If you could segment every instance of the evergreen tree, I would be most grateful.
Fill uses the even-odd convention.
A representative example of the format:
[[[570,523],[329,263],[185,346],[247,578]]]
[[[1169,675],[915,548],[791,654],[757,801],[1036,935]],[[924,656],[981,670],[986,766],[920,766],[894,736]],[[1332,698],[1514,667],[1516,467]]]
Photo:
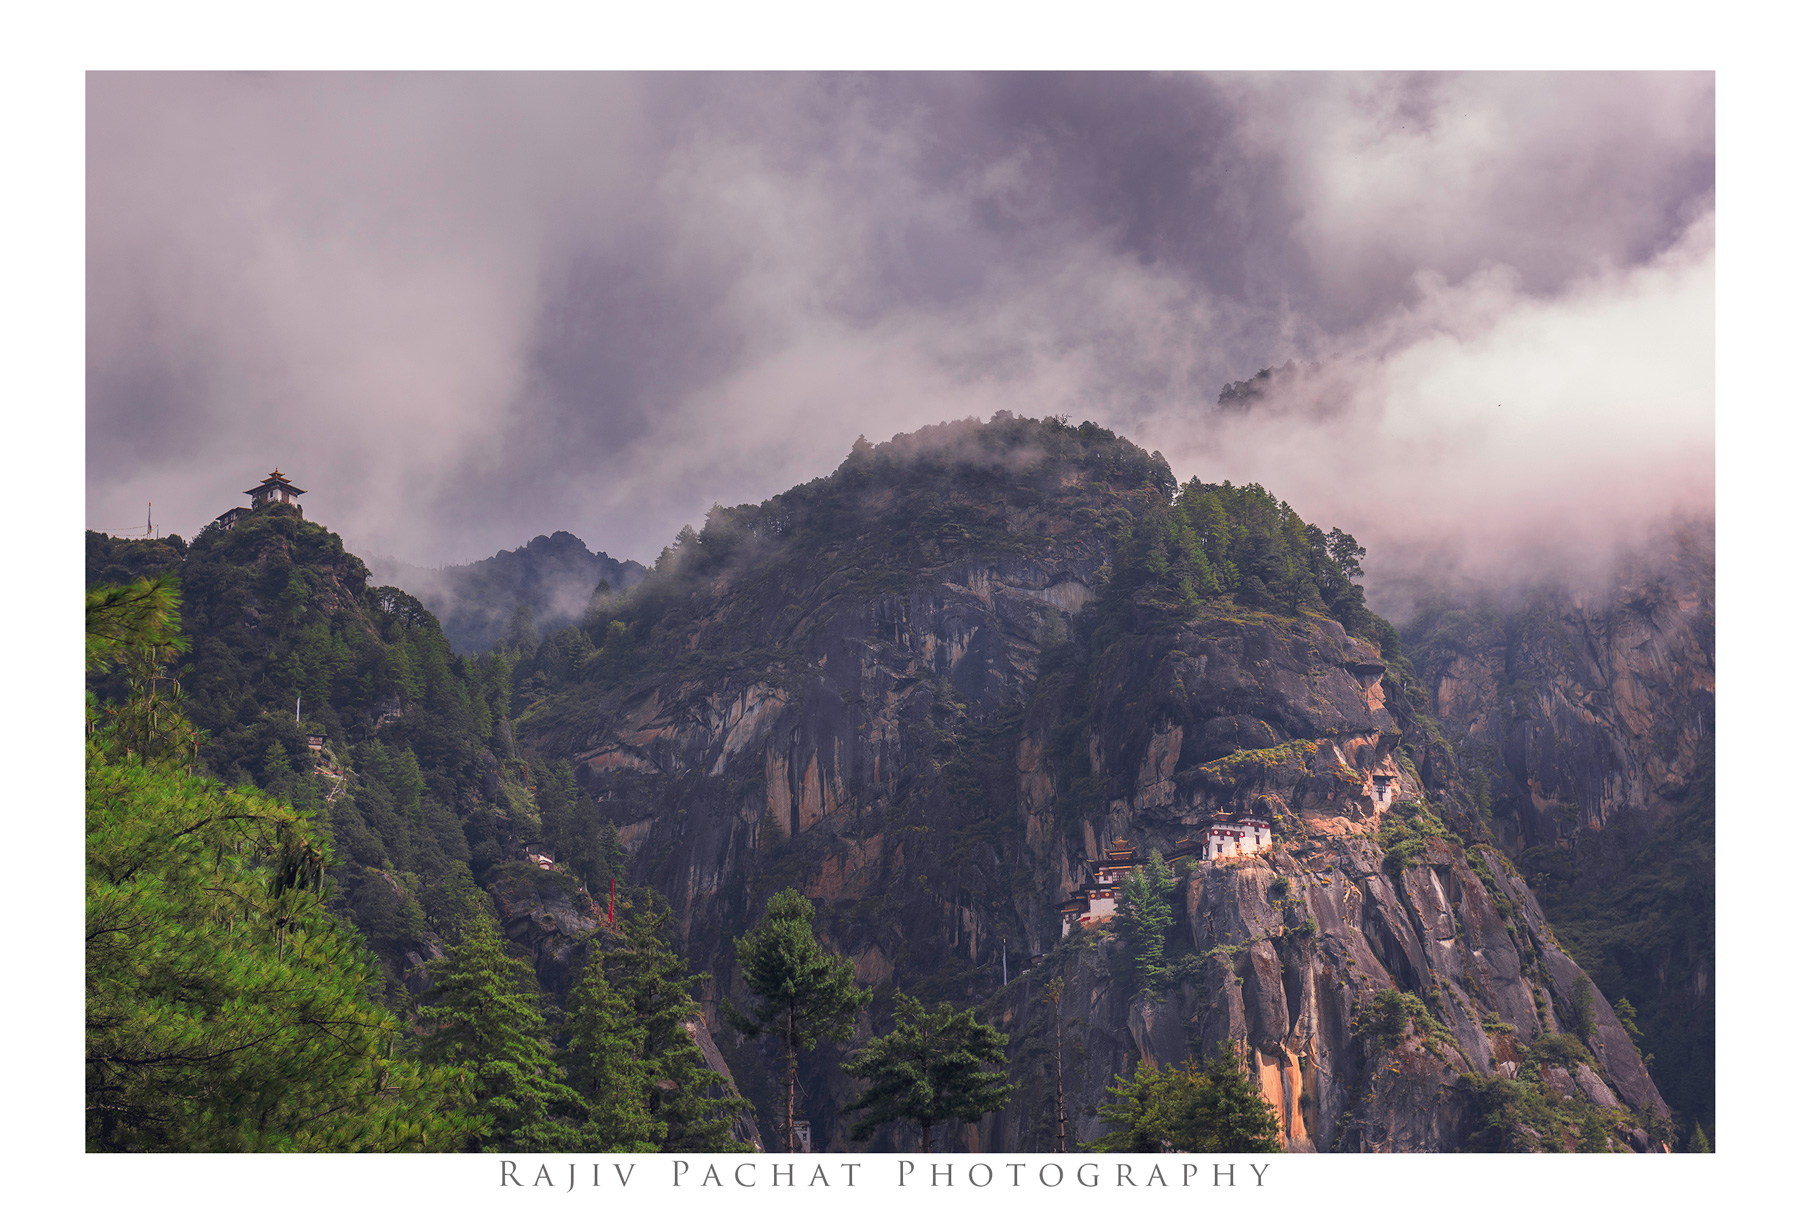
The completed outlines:
[[[1119,1099],[1101,1106],[1098,1115],[1118,1127],[1084,1149],[1105,1152],[1265,1153],[1281,1151],[1278,1116],[1249,1080],[1242,1061],[1228,1044],[1222,1043],[1202,1068],[1192,1060],[1157,1071],[1140,1061],[1131,1081],[1117,1075],[1115,1085],[1107,1090]]]
[[[1155,990],[1165,976],[1164,953],[1167,932],[1172,922],[1172,909],[1169,896],[1175,880],[1159,851],[1152,850],[1148,864],[1128,875],[1120,890],[1120,921],[1132,958],[1134,979],[1138,990]]]
[[[96,723],[87,750],[86,943],[86,1114],[88,1149],[152,1151],[327,1150],[443,1150],[460,1145],[475,1123],[463,1114],[467,1086],[452,1072],[425,1072],[395,1051],[406,1033],[397,1019],[369,1001],[374,976],[354,937],[325,911],[330,843],[305,816],[267,798],[189,775],[193,763],[178,752],[146,751],[145,727],[167,731],[174,723],[122,716]],[[90,593],[88,656],[96,668],[156,656],[175,642],[173,586],[144,583]],[[163,703],[160,712],[183,722],[179,691],[138,693]]]
[[[794,1133],[794,1103],[797,1086],[799,1052],[813,1050],[819,1039],[848,1040],[857,1014],[869,1002],[873,991],[855,988],[851,961],[832,955],[819,945],[812,928],[812,903],[791,887],[770,898],[763,922],[734,943],[746,984],[758,1001],[748,1016],[726,1001],[726,1018],[753,1038],[768,1029],[778,1033],[786,1060],[785,1131],[788,1152],[798,1149]]]
[[[660,938],[660,929],[668,917],[666,910],[637,912],[622,924],[624,945],[604,952],[605,972],[634,1017],[640,1039],[636,1054],[650,1083],[646,1112],[662,1128],[662,1151],[724,1151],[748,1149],[731,1137],[731,1119],[749,1104],[730,1091],[727,1078],[707,1066],[692,1029],[701,1012],[691,992],[706,976],[688,974],[685,962]]]
[[[172,577],[143,578],[130,585],[95,588],[86,594],[86,662],[89,675],[104,676],[123,663],[124,699],[101,710],[91,689],[88,696],[89,728],[109,731],[99,742],[116,758],[144,761],[173,759],[191,774],[198,758],[202,737],[187,717],[178,676],[168,672],[189,644],[179,632],[180,587]]]
[[[429,1031],[423,1042],[423,1055],[435,1064],[467,1067],[473,1078],[476,1100],[489,1117],[484,1151],[561,1151],[581,1149],[576,1128],[587,1111],[584,1099],[562,1081],[562,1071],[553,1060],[528,968],[507,956],[492,920],[483,916],[470,923],[446,957],[430,965],[433,987],[418,1015]]]
[[[1006,1041],[996,1029],[977,1020],[972,1009],[956,1010],[947,1001],[928,1013],[917,1000],[901,992],[896,995],[896,1025],[893,1032],[872,1041],[842,1067],[845,1072],[870,1084],[845,1110],[865,1110],[865,1115],[852,1126],[851,1136],[862,1140],[888,1122],[905,1119],[920,1126],[921,1152],[930,1152],[932,1124],[954,1118],[973,1123],[986,1113],[1003,1107],[1014,1089],[1006,1080]],[[999,1071],[983,1071],[983,1064],[999,1065]]]
[[[602,959],[594,955],[581,973],[567,999],[566,1043],[556,1056],[570,1086],[587,1101],[587,1116],[579,1139],[583,1150],[618,1152],[656,1151],[668,1125],[652,1118],[648,1106],[655,1083],[653,1063],[641,1057],[645,1034],[625,995],[611,986],[604,973]]]
[[[467,1095],[454,1074],[426,1073],[393,1052],[405,1035],[399,1020],[369,1001],[373,973],[358,954],[356,940],[324,911],[322,868],[327,850],[299,813],[252,793],[229,792],[172,764],[111,763],[90,746],[87,775],[87,1140],[90,1151],[453,1150],[473,1126],[461,1113]]]

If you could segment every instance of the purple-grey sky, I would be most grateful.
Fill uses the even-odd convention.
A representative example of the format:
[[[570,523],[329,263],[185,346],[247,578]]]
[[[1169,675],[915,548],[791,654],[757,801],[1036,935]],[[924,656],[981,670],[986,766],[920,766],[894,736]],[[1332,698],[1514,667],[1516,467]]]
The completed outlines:
[[[470,560],[561,528],[616,556],[647,560],[713,503],[757,500],[835,467],[854,441],[999,409],[1097,420],[1166,455],[1180,478],[1259,480],[1310,519],[1354,531],[1370,548],[1371,584],[1460,563],[1494,576],[1603,546],[1674,509],[1712,506],[1714,81],[1711,73],[1582,75],[724,74],[248,75],[91,74],[88,86],[88,526],[129,528],[153,500],[161,529],[191,535],[274,465],[308,489],[307,510],[360,550],[428,564]],[[1317,364],[1247,417],[1215,412],[1219,386],[1288,360]]]

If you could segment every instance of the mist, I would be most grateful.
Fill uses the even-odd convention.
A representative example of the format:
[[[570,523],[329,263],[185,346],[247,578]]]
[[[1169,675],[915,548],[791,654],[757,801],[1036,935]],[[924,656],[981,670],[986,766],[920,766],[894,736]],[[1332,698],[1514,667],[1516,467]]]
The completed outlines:
[[[1713,79],[1711,74],[1239,75],[1077,74],[95,75],[88,82],[88,512],[90,527],[123,529],[153,500],[160,529],[191,535],[276,465],[307,490],[306,511],[361,549],[429,567],[467,562],[561,529],[614,556],[648,560],[711,505],[756,501],[833,469],[854,442],[999,410],[1094,420],[1167,457],[1179,478],[1260,482],[1311,520],[1352,531],[1367,547],[1371,602],[1383,609],[1429,573],[1489,581],[1592,566],[1676,515],[1709,514],[1713,496]],[[1254,405],[1221,410],[1220,387],[1293,362]]]

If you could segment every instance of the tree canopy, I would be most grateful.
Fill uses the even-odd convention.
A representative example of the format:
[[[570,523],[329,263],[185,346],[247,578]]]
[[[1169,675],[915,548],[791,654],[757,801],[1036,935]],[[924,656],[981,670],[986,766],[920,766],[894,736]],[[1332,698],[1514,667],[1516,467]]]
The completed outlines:
[[[576,1131],[587,1113],[584,1099],[563,1081],[563,1071],[554,1062],[528,968],[507,955],[493,922],[484,918],[469,923],[461,940],[431,966],[433,987],[418,1017],[427,1030],[421,1052],[432,1063],[466,1069],[473,1081],[477,1100],[488,1116],[481,1149],[491,1151],[577,1149]]]
[[[862,1140],[890,1121],[909,1120],[920,1127],[921,1151],[930,1152],[932,1125],[947,1120],[978,1121],[983,1114],[1003,1107],[1013,1092],[1004,1069],[1007,1063],[1005,1038],[992,1026],[977,1021],[973,1009],[958,1010],[946,1001],[929,1013],[917,999],[897,993],[895,1031],[872,1041],[842,1067],[846,1073],[870,1084],[845,1110],[865,1112],[850,1130],[853,1137]],[[998,1070],[983,1070],[983,1065],[998,1065]]]
[[[1221,1044],[1202,1067],[1192,1059],[1158,1070],[1141,1061],[1130,1081],[1119,1075],[1109,1091],[1116,1099],[1100,1107],[1099,1115],[1117,1127],[1085,1148],[1105,1152],[1263,1153],[1281,1151],[1279,1120],[1274,1110],[1249,1081],[1242,1060],[1228,1044]]]
[[[424,1071],[407,1056],[405,1025],[370,998],[375,975],[356,935],[325,910],[331,841],[304,815],[263,795],[192,775],[179,692],[156,685],[175,633],[178,603],[172,583],[90,591],[88,657],[99,670],[119,660],[136,671],[125,701],[90,719],[86,776],[86,1129],[90,1151],[454,1150],[471,1130],[467,1080],[456,1071]]]
[[[1158,851],[1152,850],[1148,864],[1128,875],[1120,889],[1119,919],[1132,957],[1134,984],[1139,991],[1157,989],[1167,972],[1164,962],[1166,936],[1173,919],[1170,894],[1175,879]]]
[[[727,1151],[747,1148],[732,1136],[732,1118],[750,1105],[734,1093],[724,1075],[708,1067],[693,1034],[701,1013],[692,991],[707,977],[686,972],[686,963],[660,936],[668,916],[665,906],[635,913],[622,924],[623,944],[608,948],[600,955],[608,978],[633,1018],[626,1036],[642,1080],[633,1080],[644,1093],[643,1110],[659,1130],[658,1149],[666,1151]]]
[[[845,1040],[851,1036],[857,1014],[868,1004],[873,992],[855,987],[851,961],[828,953],[818,942],[812,927],[813,907],[807,898],[791,887],[771,897],[762,923],[734,942],[746,986],[755,999],[748,1015],[727,1002],[726,1019],[750,1037],[772,1030],[779,1036],[787,1064],[785,1133],[789,1152],[796,1150],[793,1113],[800,1052],[812,1050],[820,1039]]]

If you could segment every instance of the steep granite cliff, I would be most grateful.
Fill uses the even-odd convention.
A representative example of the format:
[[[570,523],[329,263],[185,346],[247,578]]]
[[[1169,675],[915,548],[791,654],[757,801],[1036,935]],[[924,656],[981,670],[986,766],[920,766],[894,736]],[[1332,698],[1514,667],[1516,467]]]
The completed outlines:
[[[1222,501],[1203,485],[1185,491],[1172,518],[1167,465],[1094,427],[1003,420],[934,430],[855,453],[836,474],[760,506],[718,511],[621,603],[583,682],[537,704],[518,720],[518,735],[549,757],[569,756],[630,854],[633,874],[668,895],[692,962],[713,972],[708,1007],[736,986],[730,944],[778,888],[797,885],[816,901],[825,938],[877,989],[877,1017],[892,990],[982,1006],[1009,1031],[1019,1067],[1038,1066],[1053,1043],[1042,987],[1058,974],[1073,1139],[1094,1138],[1105,1087],[1137,1058],[1174,1062],[1232,1040],[1245,1049],[1294,1149],[1441,1150],[1483,1142],[1556,1148],[1578,1140],[1648,1147],[1664,1107],[1624,1029],[1552,936],[1532,895],[1493,848],[1463,845],[1444,820],[1469,828],[1473,810],[1440,740],[1391,679],[1378,628],[1332,584],[1327,541],[1257,489],[1247,504],[1320,558],[1310,577],[1241,549],[1232,560],[1203,517]],[[1061,936],[1058,906],[1114,837],[1169,854],[1219,810],[1268,817],[1277,835],[1273,852],[1245,860],[1186,864],[1167,983],[1136,993],[1108,929]],[[1012,1104],[966,1137],[988,1148],[1048,1149],[1046,1077],[1033,1073]],[[815,1143],[850,1146],[838,1110],[855,1092],[826,1048],[805,1067]],[[725,1041],[740,1086],[772,1112],[753,1049]],[[1496,1092],[1522,1091],[1554,1117],[1516,1126],[1492,1104]],[[1221,518],[1215,530],[1240,541],[1269,538]],[[1353,637],[1325,612],[1328,601],[1367,634]]]
[[[1429,607],[1407,630],[1408,652],[1432,709],[1485,797],[1484,825],[1521,869],[1569,947],[1610,998],[1630,1000],[1656,1059],[1652,1069],[1668,1098],[1687,1120],[1713,1130],[1714,925],[1712,753],[1714,686],[1714,570],[1712,522],[1682,522],[1621,558],[1609,576],[1582,586],[1548,584],[1524,593]]]

